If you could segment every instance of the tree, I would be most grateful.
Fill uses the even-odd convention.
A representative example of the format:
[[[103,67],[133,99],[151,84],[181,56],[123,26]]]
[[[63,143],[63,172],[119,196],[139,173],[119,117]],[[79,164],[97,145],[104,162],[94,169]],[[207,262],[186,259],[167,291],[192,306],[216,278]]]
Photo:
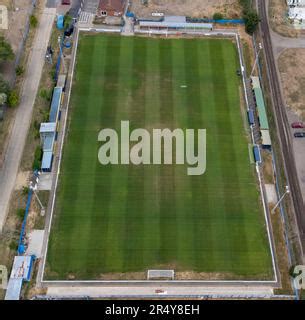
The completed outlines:
[[[222,13],[216,12],[215,14],[214,12],[213,19],[214,20],[222,20],[224,17]]]
[[[0,36],[0,63],[4,61],[11,60],[13,59],[14,55],[13,51],[10,44],[7,42],[3,36]]]
[[[8,98],[8,103],[10,107],[16,107],[19,103],[19,97],[18,93],[14,90],[13,90],[9,93]]]
[[[252,10],[248,10],[250,11],[245,12],[244,16],[246,29],[246,32],[250,34],[251,35],[255,32],[258,25],[260,21],[259,17],[256,11]]]
[[[73,20],[73,19],[69,14],[68,12],[64,17],[64,30],[67,30],[70,26]]]

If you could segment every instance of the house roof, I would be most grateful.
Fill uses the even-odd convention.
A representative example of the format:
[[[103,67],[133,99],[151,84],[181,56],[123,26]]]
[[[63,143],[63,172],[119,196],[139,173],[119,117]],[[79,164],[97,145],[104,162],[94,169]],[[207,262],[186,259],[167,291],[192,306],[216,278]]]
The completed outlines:
[[[122,12],[123,13],[126,1],[127,0],[100,0],[99,5],[99,10],[112,11],[118,12]]]

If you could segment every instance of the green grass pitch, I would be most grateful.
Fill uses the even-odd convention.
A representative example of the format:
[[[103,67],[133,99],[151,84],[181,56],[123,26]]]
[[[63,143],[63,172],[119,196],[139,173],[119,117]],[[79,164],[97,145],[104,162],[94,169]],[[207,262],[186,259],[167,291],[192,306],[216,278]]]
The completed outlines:
[[[201,39],[163,39],[93,35],[80,35],[76,68],[69,113],[69,122],[63,157],[47,259],[46,279],[66,279],[71,276],[83,280],[100,278],[102,274],[134,273],[156,268],[174,268],[176,272],[184,271],[220,274],[227,279],[272,279],[272,264],[266,229],[254,167],[249,161],[248,140],[240,104],[240,79],[235,75],[239,66],[236,46],[231,40]],[[101,145],[97,140],[98,132],[105,127],[120,130],[120,120],[129,120],[132,128],[178,128],[207,129],[207,172],[201,176],[186,176],[186,165],[148,165],[144,166],[124,165],[101,166],[98,161],[98,150]]]

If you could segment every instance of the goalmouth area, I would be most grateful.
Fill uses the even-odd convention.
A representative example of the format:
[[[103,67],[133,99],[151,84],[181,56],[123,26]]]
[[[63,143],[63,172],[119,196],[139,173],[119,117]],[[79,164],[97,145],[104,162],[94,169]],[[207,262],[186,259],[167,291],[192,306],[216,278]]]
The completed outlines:
[[[113,35],[80,33],[64,146],[43,280],[145,280],[148,270],[174,270],[176,280],[222,280],[273,281],[274,275],[270,246],[255,166],[250,163],[248,148],[250,138],[244,120],[246,111],[241,104],[241,81],[235,72],[240,68],[236,46],[232,39],[219,39],[122,37]],[[98,151],[102,144],[98,140],[98,134],[102,129],[111,128],[120,132],[120,123],[129,120],[132,128],[158,129],[207,129],[207,170],[202,176],[187,176],[187,165],[101,165],[98,160]]]

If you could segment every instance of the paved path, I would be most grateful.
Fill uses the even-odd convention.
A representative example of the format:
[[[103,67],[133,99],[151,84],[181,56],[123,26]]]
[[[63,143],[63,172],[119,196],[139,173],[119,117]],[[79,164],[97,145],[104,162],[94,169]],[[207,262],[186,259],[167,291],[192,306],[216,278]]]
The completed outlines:
[[[6,153],[3,165],[0,171],[0,232],[1,232],[8,212],[10,196],[14,188],[15,182],[27,135],[30,124],[33,108],[38,88],[45,59],[45,55],[54,20],[56,15],[56,9],[52,8],[45,8],[40,18],[40,21],[28,63],[20,100],[21,102],[18,108],[14,122],[12,132],[10,136]]]
[[[203,286],[170,286],[163,284],[165,285],[145,286],[94,286],[82,287],[76,286],[48,287],[47,292],[47,296],[60,297],[64,296],[77,297],[83,296],[98,297],[103,297],[126,296],[134,297],[139,296],[148,296],[157,298],[164,296],[200,296],[209,295],[232,296],[259,296],[269,297],[273,295],[273,289],[267,286],[248,286],[250,287],[242,286],[211,286],[207,285]],[[163,294],[158,294],[155,290],[163,290]]]

